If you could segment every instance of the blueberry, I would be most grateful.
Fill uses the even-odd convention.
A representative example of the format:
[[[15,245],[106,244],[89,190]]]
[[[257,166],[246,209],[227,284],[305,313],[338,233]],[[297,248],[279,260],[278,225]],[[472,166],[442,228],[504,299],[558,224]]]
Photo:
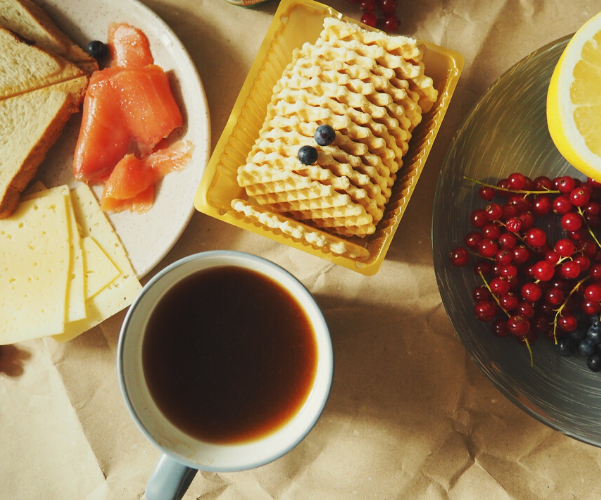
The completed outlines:
[[[556,348],[560,355],[568,357],[573,355],[576,349],[576,344],[575,340],[568,336],[566,336],[559,339],[557,343]]]
[[[333,143],[336,137],[336,133],[334,129],[329,125],[320,125],[316,130],[314,136],[315,140],[319,146],[327,146]]]
[[[318,152],[314,147],[310,146],[302,146],[298,152],[298,158],[300,162],[306,165],[310,165],[315,163],[318,158]]]
[[[96,59],[100,59],[104,57],[107,53],[107,46],[103,42],[96,40],[89,42],[87,47],[87,51],[90,56]]]
[[[597,344],[601,344],[601,327],[593,325],[588,328],[587,333],[587,337],[593,341]]]
[[[597,314],[595,315],[590,316],[590,321],[591,325],[595,326],[600,325],[600,316]]]
[[[587,364],[588,368],[594,372],[596,372],[601,371],[601,354],[597,353],[595,353],[590,355],[587,359]]]
[[[597,349],[597,345],[594,341],[589,338],[584,338],[586,339],[581,340],[578,345],[578,348],[581,354],[588,356],[594,353]]]
[[[587,336],[587,328],[585,327],[583,328],[579,328],[568,334],[573,340],[578,341],[582,340],[583,339]]]

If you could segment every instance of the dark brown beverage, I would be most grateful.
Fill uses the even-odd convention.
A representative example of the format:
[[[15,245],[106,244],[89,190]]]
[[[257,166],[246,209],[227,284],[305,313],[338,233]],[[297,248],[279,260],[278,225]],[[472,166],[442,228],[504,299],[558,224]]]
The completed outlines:
[[[142,349],[144,375],[151,395],[162,413],[177,427],[192,437],[211,443],[237,443],[257,439],[280,428],[296,414],[306,400],[315,378],[318,354],[314,332],[306,313],[289,292],[274,281],[253,271],[231,266],[225,266],[196,273],[184,279],[167,292],[151,314]]]

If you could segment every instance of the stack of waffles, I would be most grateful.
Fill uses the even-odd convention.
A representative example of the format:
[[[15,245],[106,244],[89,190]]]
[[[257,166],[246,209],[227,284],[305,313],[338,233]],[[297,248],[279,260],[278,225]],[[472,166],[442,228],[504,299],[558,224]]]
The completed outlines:
[[[315,44],[307,43],[294,51],[292,60],[275,86],[260,135],[247,157],[246,164],[239,168],[237,180],[250,199],[232,201],[233,208],[261,224],[330,251],[358,258],[365,257],[366,250],[360,246],[339,244],[342,240],[328,235],[363,238],[374,233],[383,214],[413,131],[439,96],[431,78],[425,75],[421,49],[414,39],[364,30],[357,25],[326,17],[324,28]],[[334,144],[320,147],[313,137],[319,125],[330,125],[337,132]],[[298,160],[299,148],[307,145],[315,147],[319,157],[314,164],[306,165]]]

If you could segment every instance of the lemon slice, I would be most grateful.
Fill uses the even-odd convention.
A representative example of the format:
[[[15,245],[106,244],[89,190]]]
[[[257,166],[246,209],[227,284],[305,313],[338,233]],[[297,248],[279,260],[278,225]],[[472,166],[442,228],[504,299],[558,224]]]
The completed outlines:
[[[547,95],[547,118],[550,135],[557,148],[567,161],[587,176],[601,181],[601,12],[591,19],[578,30],[565,49],[554,70]]]

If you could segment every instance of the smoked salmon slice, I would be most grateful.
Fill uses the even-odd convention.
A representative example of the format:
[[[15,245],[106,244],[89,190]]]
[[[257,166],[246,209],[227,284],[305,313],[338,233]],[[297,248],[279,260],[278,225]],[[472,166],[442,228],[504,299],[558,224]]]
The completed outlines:
[[[76,146],[74,161],[74,177],[79,180],[90,182],[102,181],[107,178],[116,164],[127,152],[131,139],[131,135],[122,116],[121,108],[118,97],[110,80],[113,70],[109,69],[92,73],[84,101],[83,108],[81,129]]]
[[[168,147],[165,139],[176,129],[183,125],[183,116],[172,93],[168,75],[160,67],[155,65],[147,37],[138,29],[126,24],[112,24],[109,29],[109,48],[113,58],[111,66],[93,74],[84,101],[82,122],[74,159],[74,175],[76,179],[88,182],[105,182],[101,203],[102,208],[107,211],[146,211],[153,205],[155,194],[155,184],[164,176],[173,171],[184,168],[192,157],[193,144],[180,141]]]
[[[116,211],[131,210],[143,212],[151,208],[154,198],[154,189],[150,191],[159,179],[172,172],[180,170],[186,167],[192,156],[194,146],[188,141],[178,141],[170,146],[159,150],[142,159],[137,158],[134,154],[127,154],[116,166],[104,187],[101,202],[102,209],[106,211]]]
[[[150,65],[142,68],[126,69],[115,72],[110,78],[111,84],[119,96],[121,111],[127,127],[133,139],[142,145],[152,148],[175,129],[183,125],[183,118],[180,110],[173,96],[167,74],[159,66]]]
[[[143,67],[154,63],[154,61],[150,48],[148,39],[142,31],[127,24],[123,24],[112,23],[109,27],[108,45],[112,60],[112,66],[132,68]]]

